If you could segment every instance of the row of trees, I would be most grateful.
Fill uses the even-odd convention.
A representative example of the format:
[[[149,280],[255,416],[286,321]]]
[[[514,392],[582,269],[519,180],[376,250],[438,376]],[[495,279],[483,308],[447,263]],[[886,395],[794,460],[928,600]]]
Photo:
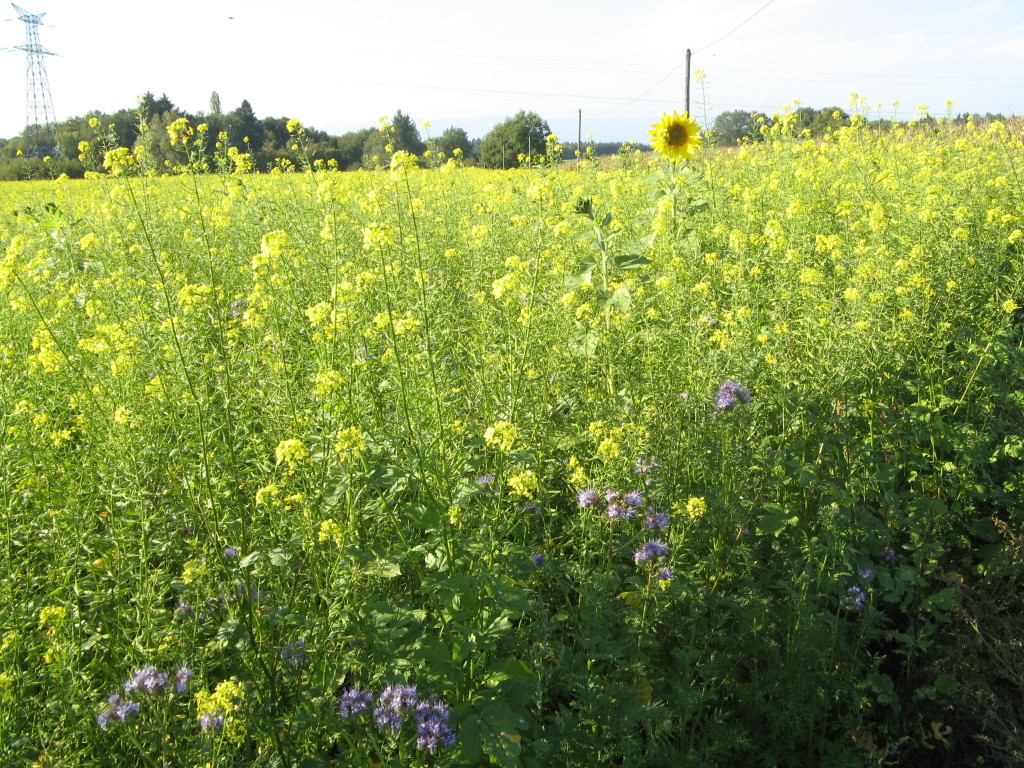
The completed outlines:
[[[717,116],[709,133],[716,144],[726,146],[736,145],[745,141],[757,142],[763,140],[762,127],[772,127],[774,120],[763,112],[733,110],[721,113]],[[818,138],[839,128],[849,126],[851,119],[846,111],[836,106],[819,109],[804,106],[797,109],[787,117],[795,134]],[[964,125],[969,119],[979,123],[1007,119],[1001,114],[986,113],[985,115],[962,113],[949,120],[954,125]],[[880,130],[888,130],[897,124],[892,120],[878,119],[868,121],[868,127]],[[914,122],[922,126],[936,125],[938,121],[934,116],[924,116]]]
[[[193,126],[207,124],[204,161],[213,168],[219,158],[246,156],[246,163],[256,170],[297,167],[311,158],[343,170],[385,166],[393,151],[404,150],[422,158],[425,163],[458,156],[462,162],[496,168],[516,167],[527,158],[544,152],[550,129],[547,122],[534,112],[521,112],[498,125],[482,139],[470,139],[465,130],[451,126],[435,137],[423,137],[411,116],[399,110],[387,124],[334,136],[314,128],[305,128],[300,145],[288,129],[288,117],[258,117],[247,99],[231,112],[224,112],[217,92],[211,95],[209,111],[192,114],[178,107],[165,95],[144,94],[135,108],[109,113],[94,112],[57,123],[50,146],[30,146],[28,130],[14,139],[0,141],[0,179],[52,177],[64,173],[73,178],[102,167],[103,151],[117,147],[133,149],[155,171],[177,168],[189,161],[184,147],[172,141],[167,129],[183,117]]]
[[[212,93],[208,112],[191,114],[175,105],[166,95],[144,94],[135,109],[123,109],[110,114],[95,112],[61,122],[55,128],[51,147],[32,147],[27,142],[31,132],[7,141],[0,139],[0,180],[53,177],[62,173],[74,178],[83,176],[87,170],[101,170],[104,150],[122,146],[136,151],[155,173],[186,165],[189,159],[181,145],[173,143],[166,129],[184,117],[194,126],[204,123],[208,128],[203,160],[212,168],[232,157],[244,157],[245,166],[260,171],[298,167],[312,159],[338,169],[375,168],[388,164],[392,152],[402,150],[418,156],[425,165],[458,156],[462,162],[492,168],[511,168],[540,158],[550,163],[573,157],[573,148],[566,152],[548,139],[551,133],[548,123],[536,113],[522,111],[495,126],[483,139],[470,139],[465,130],[451,126],[435,137],[424,138],[410,116],[400,110],[384,125],[334,136],[311,127],[304,130],[301,145],[288,129],[288,117],[258,117],[246,99],[231,112],[223,112],[218,94]],[[772,125],[772,118],[763,113],[734,110],[718,114],[709,133],[713,144],[730,145],[763,139],[762,128]],[[838,106],[821,109],[801,107],[786,117],[795,133],[818,137],[851,123],[849,114]],[[616,153],[620,145],[616,143],[590,144],[586,156]],[[872,121],[871,125],[884,129],[892,126],[891,121]],[[965,122],[969,115],[958,115],[952,122]],[[987,115],[976,119],[1003,119],[1001,115]],[[935,122],[934,118],[923,118],[919,123]]]

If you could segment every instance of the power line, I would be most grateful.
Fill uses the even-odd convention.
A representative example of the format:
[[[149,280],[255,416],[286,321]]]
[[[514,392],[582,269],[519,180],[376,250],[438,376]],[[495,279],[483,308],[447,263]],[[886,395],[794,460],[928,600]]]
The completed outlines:
[[[741,28],[758,15],[776,0],[767,0],[769,1],[756,11],[749,17],[727,33],[707,46],[695,52],[694,55],[701,53],[707,50],[721,42],[728,37]]]
[[[689,61],[691,54],[688,53],[687,57],[660,80],[633,100],[611,110],[599,113],[588,113],[588,116],[598,116],[607,115],[630,106],[646,96],[666,81]],[[712,47],[728,37],[742,27],[751,20],[776,1],[774,0],[769,0],[763,6],[733,29],[709,45],[695,52],[700,53]]]

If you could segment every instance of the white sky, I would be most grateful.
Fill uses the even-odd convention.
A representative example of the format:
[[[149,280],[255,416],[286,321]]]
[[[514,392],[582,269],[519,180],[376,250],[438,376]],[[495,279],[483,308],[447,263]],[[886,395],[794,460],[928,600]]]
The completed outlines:
[[[191,112],[207,111],[211,91],[217,90],[225,113],[247,98],[258,116],[288,116],[333,133],[376,125],[377,119],[401,109],[436,134],[454,123],[476,137],[519,109],[538,111],[566,143],[576,139],[578,109],[583,109],[583,134],[599,141],[642,140],[663,111],[683,110],[685,49],[693,49],[692,67],[707,72],[706,94],[694,85],[691,110],[698,119],[730,109],[775,111],[799,98],[807,106],[847,106],[851,92],[859,93],[884,116],[912,117],[922,103],[941,116],[949,99],[954,111],[1024,113],[1024,1],[1013,0],[775,0],[730,35],[769,0],[528,0],[468,3],[451,0],[375,2],[228,0],[144,2],[137,0],[23,0],[17,4],[32,13],[46,13],[39,31],[41,45],[59,55],[45,57],[56,118],[133,107],[147,89]],[[26,54],[21,50],[0,50],[0,137],[18,135],[26,120]],[[10,4],[0,4],[0,48],[25,45],[25,27]]]

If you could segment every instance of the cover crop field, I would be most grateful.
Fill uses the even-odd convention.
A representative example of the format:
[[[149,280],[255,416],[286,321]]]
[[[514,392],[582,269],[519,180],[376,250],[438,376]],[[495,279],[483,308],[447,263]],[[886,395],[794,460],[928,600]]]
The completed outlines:
[[[732,152],[704,148],[691,162],[624,154],[610,169],[542,167],[503,172],[447,165],[424,171],[399,152],[386,172],[134,175],[128,150],[108,156],[109,176],[0,185],[0,762],[5,766],[595,766],[847,766],[1019,760],[1024,543],[1021,336],[1024,164],[1021,125],[910,127],[875,135],[858,119],[819,142],[788,135],[784,118],[764,142]]]

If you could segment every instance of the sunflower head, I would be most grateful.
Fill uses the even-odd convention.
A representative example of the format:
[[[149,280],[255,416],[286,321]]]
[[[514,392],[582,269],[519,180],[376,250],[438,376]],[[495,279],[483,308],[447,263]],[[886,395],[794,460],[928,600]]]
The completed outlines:
[[[699,125],[685,113],[681,115],[674,112],[664,114],[659,122],[653,126],[650,132],[653,147],[661,155],[672,162],[676,162],[682,159],[691,159],[703,140],[699,135]]]

